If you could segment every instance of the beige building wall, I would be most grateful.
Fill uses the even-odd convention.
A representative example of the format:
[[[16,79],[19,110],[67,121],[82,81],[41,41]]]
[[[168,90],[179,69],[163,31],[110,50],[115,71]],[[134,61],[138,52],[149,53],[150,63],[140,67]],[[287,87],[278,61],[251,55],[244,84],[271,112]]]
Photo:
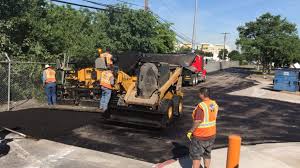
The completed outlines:
[[[222,44],[216,44],[216,45],[209,43],[202,43],[196,47],[198,48],[198,49],[203,51],[205,52],[209,52],[213,53],[213,60],[217,60],[215,61],[219,60],[218,55],[220,51],[224,48],[224,45]],[[225,50],[226,48],[229,52],[231,51],[229,47],[230,46],[225,45]]]

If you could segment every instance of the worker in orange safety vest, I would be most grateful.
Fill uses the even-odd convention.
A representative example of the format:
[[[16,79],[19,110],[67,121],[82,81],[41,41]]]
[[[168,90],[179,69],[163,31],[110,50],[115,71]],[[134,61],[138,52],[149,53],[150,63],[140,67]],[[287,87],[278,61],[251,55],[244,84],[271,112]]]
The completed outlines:
[[[106,48],[106,52],[104,53],[102,53],[102,49],[99,48],[98,51],[99,56],[100,54],[100,58],[104,58],[106,66],[109,68],[112,68],[113,66],[113,57],[110,52],[110,49],[108,48]]]
[[[51,69],[53,68],[47,64],[46,66],[45,64],[45,70],[44,68],[42,80],[43,80],[43,85],[45,89],[46,95],[47,95],[48,105],[56,105],[56,74],[55,70]]]
[[[190,150],[190,156],[193,161],[193,168],[200,168],[201,164],[201,157],[204,161],[204,168],[209,168],[211,160],[211,151],[213,147],[215,141],[216,135],[216,123],[218,111],[218,106],[215,101],[210,99],[209,94],[209,88],[201,88],[199,95],[202,101],[196,107],[192,114],[193,122],[193,127],[188,131],[187,136],[191,142],[189,152]]]
[[[102,93],[101,91],[100,107],[99,107],[102,112],[106,111],[108,107],[108,104],[110,100],[113,87],[114,83],[114,78],[112,70],[104,70],[106,71],[102,71],[101,74],[100,81],[101,89]]]

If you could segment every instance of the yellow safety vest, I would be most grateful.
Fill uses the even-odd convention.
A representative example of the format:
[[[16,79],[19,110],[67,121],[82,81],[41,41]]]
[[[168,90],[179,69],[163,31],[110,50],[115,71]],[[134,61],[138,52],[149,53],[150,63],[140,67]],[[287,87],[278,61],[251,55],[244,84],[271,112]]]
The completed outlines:
[[[216,123],[218,111],[218,106],[216,102],[212,100],[206,100],[208,101],[204,101],[198,104],[198,107],[203,111],[204,115],[203,120],[195,130],[193,133],[194,136],[199,137],[208,137],[212,136],[216,134]],[[197,108],[196,108],[193,112],[192,117],[194,118],[195,113],[197,109]]]
[[[103,71],[101,74],[100,85],[107,88],[112,89],[113,87],[111,83],[111,78],[113,78],[113,75],[111,71]]]
[[[45,77],[45,83],[52,83],[56,82],[56,73],[53,69],[49,68],[48,67],[45,71],[46,76]]]
[[[108,66],[113,64],[112,59],[112,55],[108,53],[104,53],[100,55],[100,58],[104,58],[106,63]]]

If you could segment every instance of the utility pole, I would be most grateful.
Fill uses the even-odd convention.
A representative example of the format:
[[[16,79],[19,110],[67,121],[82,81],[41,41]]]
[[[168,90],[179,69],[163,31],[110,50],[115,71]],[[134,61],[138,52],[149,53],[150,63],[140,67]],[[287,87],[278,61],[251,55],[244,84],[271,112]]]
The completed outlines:
[[[144,0],[144,10],[147,11],[149,10],[149,4],[148,0]]]
[[[195,10],[194,17],[193,28],[192,43],[192,52],[195,48],[196,34],[196,24],[198,9],[198,0],[195,0]]]
[[[220,34],[224,34],[224,42],[223,55],[223,60],[225,60],[225,51],[226,47],[224,46],[226,46],[226,42],[227,34],[231,34],[229,33],[225,32]]]

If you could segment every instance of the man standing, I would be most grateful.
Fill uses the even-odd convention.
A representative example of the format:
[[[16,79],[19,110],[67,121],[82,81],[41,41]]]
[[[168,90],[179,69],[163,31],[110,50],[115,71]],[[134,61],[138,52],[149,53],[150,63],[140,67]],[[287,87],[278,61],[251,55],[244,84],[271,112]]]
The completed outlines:
[[[192,116],[193,120],[193,127],[188,131],[187,136],[191,142],[189,152],[190,150],[190,156],[193,161],[193,168],[200,168],[201,162],[202,157],[204,161],[204,168],[209,168],[211,160],[211,150],[212,150],[216,135],[216,122],[218,110],[218,106],[215,101],[210,99],[209,94],[209,88],[201,88],[200,91],[199,96],[202,101],[203,102],[199,103],[193,112]]]
[[[43,84],[45,88],[46,96],[47,94],[48,105],[56,105],[56,73],[48,64],[44,66],[46,67],[45,68],[43,72]]]
[[[100,54],[102,51],[100,48],[99,50],[98,48],[98,52],[100,55],[100,58],[104,58],[106,65],[108,68],[112,68],[113,66],[112,56],[110,52],[110,49],[108,48],[106,48],[106,52],[102,54]],[[100,50],[101,50],[101,52],[99,51]]]
[[[112,89],[113,89],[114,82],[114,78],[113,73],[111,70],[104,70],[106,71],[102,71],[101,75],[100,82],[102,93],[100,101],[100,111],[104,112],[105,111],[107,110],[109,101],[110,101]]]

